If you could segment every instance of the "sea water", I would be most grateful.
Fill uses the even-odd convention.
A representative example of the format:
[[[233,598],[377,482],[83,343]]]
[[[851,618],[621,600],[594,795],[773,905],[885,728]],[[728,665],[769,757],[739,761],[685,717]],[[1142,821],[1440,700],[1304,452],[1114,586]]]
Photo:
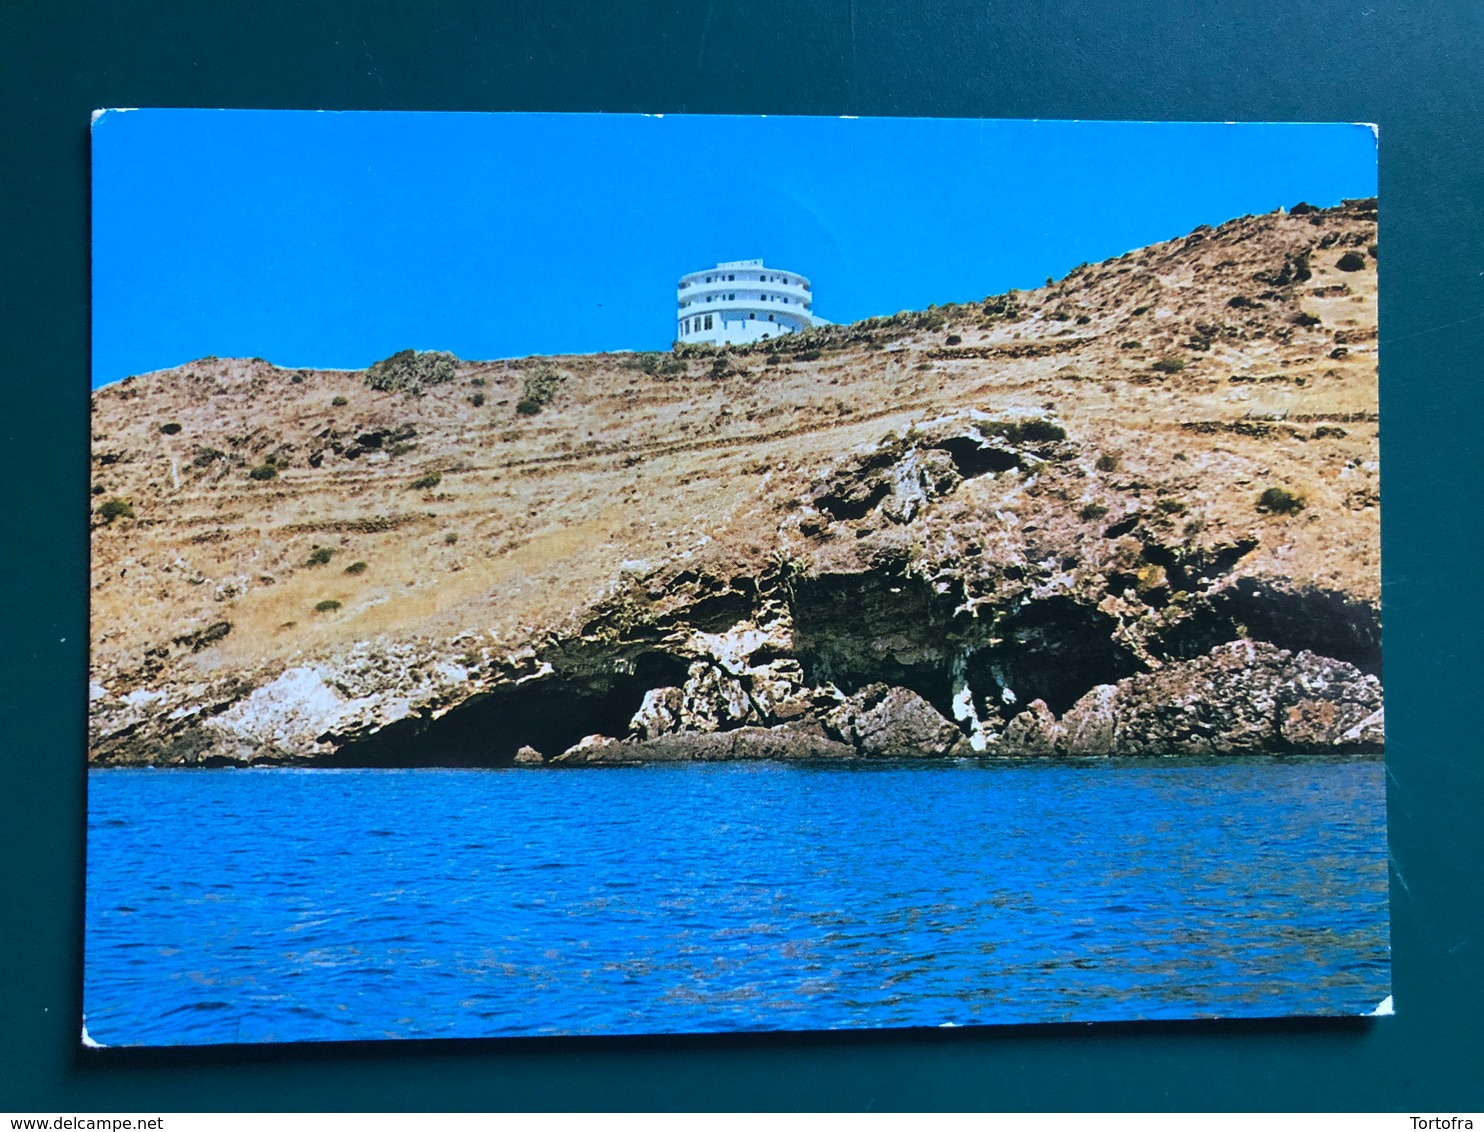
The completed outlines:
[[[640,1033],[1368,1013],[1390,992],[1383,765],[1379,760],[1213,760],[976,762],[829,766],[747,763],[555,770],[95,770],[90,775],[84,1003],[88,1033],[101,1044],[219,1043],[423,1037]]]

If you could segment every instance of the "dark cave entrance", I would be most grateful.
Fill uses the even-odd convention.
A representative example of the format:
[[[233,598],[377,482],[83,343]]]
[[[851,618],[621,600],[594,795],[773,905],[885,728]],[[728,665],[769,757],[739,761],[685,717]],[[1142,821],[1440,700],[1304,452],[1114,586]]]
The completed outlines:
[[[616,672],[607,680],[576,683],[554,676],[479,694],[438,718],[417,717],[398,721],[361,740],[349,742],[322,761],[322,765],[348,767],[511,767],[521,746],[531,746],[550,758],[592,733],[622,738],[648,689],[684,682],[687,666],[685,660],[654,651],[636,658],[629,673]]]

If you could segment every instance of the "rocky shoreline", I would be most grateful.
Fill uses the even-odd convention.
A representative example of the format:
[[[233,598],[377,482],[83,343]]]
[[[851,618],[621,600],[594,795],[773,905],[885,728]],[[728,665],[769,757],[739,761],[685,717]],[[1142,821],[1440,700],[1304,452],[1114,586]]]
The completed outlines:
[[[1381,752],[1383,744],[1375,362],[1375,205],[1249,217],[1077,270],[1048,288],[818,330],[759,349],[463,363],[442,354],[426,389],[383,389],[371,373],[283,370],[262,361],[209,359],[98,391],[94,409],[93,654],[89,746],[91,765],[594,766],[670,761],[1136,757]],[[513,408],[535,374],[555,390],[534,415]]]
[[[1266,754],[1369,754],[1383,751],[1384,716],[1379,681],[1342,662],[1244,641],[1221,647],[1199,660],[1092,690],[1058,720],[1041,699],[1032,702],[993,744],[978,747],[918,694],[907,688],[872,685],[845,699],[826,714],[768,727],[750,726],[719,732],[680,731],[623,739],[592,735],[550,759],[528,746],[516,754],[516,765],[617,765],[655,762],[743,760],[814,761],[881,759],[1077,757],[1155,757]],[[676,691],[667,688],[651,698],[659,702]],[[634,723],[642,729],[652,716],[648,711]]]
[[[1156,511],[1082,519],[1062,512],[1064,545],[1091,544],[1035,563],[1003,547],[993,560],[955,550],[933,562],[923,550],[933,504],[976,477],[1052,476],[1075,468],[1083,455],[1052,415],[995,416],[976,412],[952,416],[886,439],[822,475],[808,504],[784,520],[798,530],[868,522],[863,570],[820,575],[775,555],[764,573],[723,578],[689,568],[627,576],[577,634],[490,659],[369,642],[334,662],[294,667],[218,706],[177,711],[169,739],[123,727],[97,748],[98,763],[551,766],[677,761],[1373,753],[1383,750],[1384,715],[1380,679],[1360,666],[1380,661],[1375,611],[1339,595],[1260,585],[1237,569],[1259,540],[1166,541],[1175,528]]]

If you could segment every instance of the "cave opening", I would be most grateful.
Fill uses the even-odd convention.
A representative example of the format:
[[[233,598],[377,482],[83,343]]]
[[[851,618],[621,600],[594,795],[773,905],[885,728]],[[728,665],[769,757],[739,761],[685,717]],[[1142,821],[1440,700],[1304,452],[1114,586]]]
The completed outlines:
[[[648,689],[684,682],[687,666],[683,659],[659,652],[647,652],[636,658],[629,673],[616,672],[603,681],[586,680],[580,684],[554,676],[478,694],[438,718],[416,717],[395,722],[365,738],[347,743],[323,761],[323,765],[349,767],[513,767],[517,750],[530,745],[550,759],[591,733],[623,738]]]
[[[848,695],[877,682],[907,688],[918,693],[947,718],[952,718],[951,660],[958,646],[952,642],[952,604],[923,581],[880,573],[824,575],[796,584],[791,602],[797,655],[808,685],[833,683]]]
[[[969,659],[966,676],[970,687],[989,710],[1009,718],[1038,698],[1059,717],[1095,686],[1112,683],[1143,670],[1133,651],[1116,639],[1117,619],[1095,607],[1061,596],[1033,602],[997,626],[998,644],[975,652]],[[1007,704],[1002,693],[1008,688],[1015,700]]]

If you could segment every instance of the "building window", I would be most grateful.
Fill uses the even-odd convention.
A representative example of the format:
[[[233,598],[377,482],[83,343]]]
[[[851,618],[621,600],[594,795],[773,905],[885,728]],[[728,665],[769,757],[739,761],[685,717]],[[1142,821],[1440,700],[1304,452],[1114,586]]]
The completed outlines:
[[[771,321],[775,321],[775,317],[771,312],[768,316],[770,322]]]
[[[734,301],[736,297],[734,293],[727,295],[728,301]]]
[[[735,275],[730,273],[727,277],[728,281],[735,281]]]
[[[712,329],[713,323],[713,316],[709,314],[704,317],[704,329]]]
[[[756,316],[756,312],[749,312],[748,316],[749,320],[755,320]]]

